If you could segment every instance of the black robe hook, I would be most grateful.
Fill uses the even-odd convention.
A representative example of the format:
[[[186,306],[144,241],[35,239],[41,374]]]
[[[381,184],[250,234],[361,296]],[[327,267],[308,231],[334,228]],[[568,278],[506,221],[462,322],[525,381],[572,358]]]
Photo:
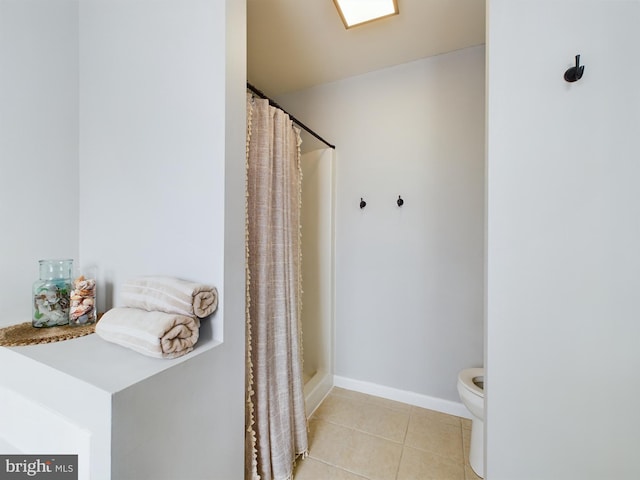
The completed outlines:
[[[582,78],[584,70],[584,65],[580,67],[580,56],[579,54],[575,56],[576,66],[572,67],[567,70],[564,75],[564,79],[568,82],[574,82]]]
[[[366,202],[364,201],[362,197],[361,196],[361,200],[359,205],[360,207],[360,209],[362,209],[366,206]]]
[[[402,199],[400,195],[399,196],[397,201],[397,205],[400,207],[404,204],[404,200]]]

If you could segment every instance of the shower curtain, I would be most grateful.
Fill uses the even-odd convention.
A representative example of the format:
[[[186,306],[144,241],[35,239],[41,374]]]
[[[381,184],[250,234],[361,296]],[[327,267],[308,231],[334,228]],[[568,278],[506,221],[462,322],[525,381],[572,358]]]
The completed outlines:
[[[269,105],[268,101],[247,95],[247,210],[246,214],[247,282],[247,355],[246,382],[247,392],[246,415],[245,479],[278,480],[291,480],[296,457],[307,454],[307,427],[303,392],[301,326],[301,273],[300,206],[301,200],[300,133],[285,112]]]

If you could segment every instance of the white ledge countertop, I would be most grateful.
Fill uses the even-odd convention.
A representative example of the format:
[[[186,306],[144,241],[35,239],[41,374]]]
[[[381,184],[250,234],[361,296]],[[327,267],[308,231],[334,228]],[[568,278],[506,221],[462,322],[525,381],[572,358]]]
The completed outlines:
[[[132,350],[104,340],[95,333],[73,339],[36,345],[9,347],[0,347],[0,371],[9,366],[4,362],[10,362],[11,367],[16,367],[20,361],[34,361],[87,383],[105,392],[116,393],[213,348],[222,343],[213,339],[209,335],[201,336],[193,351],[175,359],[160,359],[146,356]]]

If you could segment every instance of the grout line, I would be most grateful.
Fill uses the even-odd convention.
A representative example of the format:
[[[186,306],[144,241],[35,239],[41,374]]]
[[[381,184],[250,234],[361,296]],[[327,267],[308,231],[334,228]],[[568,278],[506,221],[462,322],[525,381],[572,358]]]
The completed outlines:
[[[347,425],[333,421],[320,418],[315,419],[320,420],[327,423],[360,433],[366,435],[377,438],[382,440],[387,441],[396,445],[404,445],[404,439],[399,442],[383,436],[370,432],[366,431],[350,425]],[[405,434],[406,437],[406,431]]]
[[[307,457],[312,459],[315,461],[336,469],[355,475],[365,480],[370,480],[369,478],[365,476],[360,473],[354,471],[328,462],[318,458],[312,457]]]
[[[405,446],[406,446],[403,442],[403,445],[401,453],[400,460],[399,460],[394,479],[397,480],[399,475],[400,467],[402,463],[405,453]]]

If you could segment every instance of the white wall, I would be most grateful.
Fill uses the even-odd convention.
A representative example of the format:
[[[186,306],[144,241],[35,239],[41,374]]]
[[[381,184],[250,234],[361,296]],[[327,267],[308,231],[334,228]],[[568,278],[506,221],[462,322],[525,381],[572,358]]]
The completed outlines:
[[[117,305],[119,285],[130,276],[145,274],[166,274],[217,285],[222,300],[213,319],[213,336],[226,342],[187,364],[197,397],[202,421],[192,424],[190,460],[183,478],[200,477],[205,470],[221,478],[241,478],[243,467],[244,319],[244,227],[244,154],[245,8],[242,0],[171,0],[114,2],[110,0],[87,0],[80,3],[80,253],[84,262],[99,264],[107,290],[104,306]],[[145,460],[131,452],[130,471],[145,472]],[[171,459],[171,451],[161,451],[172,443],[158,444],[157,458]],[[116,473],[128,471],[126,465],[117,465]],[[163,475],[175,475],[168,468]],[[231,282],[228,293],[225,280]]]
[[[223,342],[180,365],[185,374],[179,388],[186,400],[178,406],[190,410],[191,420],[177,438],[155,445],[152,459],[143,445],[139,453],[115,449],[119,456],[112,468],[117,478],[127,478],[126,472],[152,472],[156,478],[176,478],[176,462],[181,462],[180,478],[242,478],[244,455],[244,160],[245,154],[246,6],[244,0],[131,0],[123,1],[1,0],[0,5],[0,166],[0,209],[4,228],[0,243],[4,275],[0,285],[3,313],[0,322],[10,324],[30,319],[31,284],[37,277],[37,258],[66,256],[97,264],[102,272],[101,309],[117,303],[118,285],[132,274],[163,273],[215,284],[220,292],[219,310],[203,329]],[[127,409],[126,400],[144,401],[142,421],[176,412],[170,396],[162,397],[162,375],[137,391],[126,391],[113,404],[135,416],[137,405]],[[51,184],[56,187],[52,195],[42,193]],[[36,216],[46,208],[44,221]],[[119,423],[114,436],[121,434]]]
[[[459,402],[456,384],[459,369],[482,365],[484,213],[484,46],[480,46],[393,67],[283,96],[277,99],[287,110],[336,145],[337,202],[336,207],[336,375],[449,401]],[[406,202],[401,209],[395,204],[399,194]],[[360,196],[366,200],[367,208],[359,210]]]
[[[244,470],[245,366],[245,225],[245,208],[246,174],[245,170],[246,148],[246,0],[226,0],[225,5],[225,70],[226,74],[225,93],[226,104],[224,112],[217,111],[217,115],[225,115],[225,153],[224,176],[225,180],[224,245],[224,294],[222,301],[224,308],[224,343],[213,352],[218,356],[212,358],[214,365],[208,364],[205,369],[199,370],[199,382],[214,377],[211,387],[212,402],[210,406],[214,413],[208,418],[215,431],[214,443],[208,447],[208,457],[219,465],[213,467],[220,478],[242,478]]]
[[[106,0],[89,0],[80,4],[80,199],[80,253],[83,262],[96,263],[104,273],[104,282],[114,285],[101,305],[118,305],[118,285],[132,275],[167,274],[221,286],[223,282],[224,156],[224,134],[225,70],[219,66],[225,54],[225,28],[224,3],[203,0],[175,1],[170,0],[113,2]]]
[[[486,332],[487,372],[486,434],[487,476],[490,480],[640,478],[640,463],[636,460],[640,428],[638,367],[640,363],[640,331],[638,295],[640,288],[640,200],[638,151],[640,147],[640,64],[635,60],[640,38],[640,3],[633,1],[530,1],[491,0],[488,5],[488,306]],[[564,71],[574,64],[574,54],[581,54],[581,63],[586,65],[583,79],[571,85],[563,80]]]
[[[78,253],[78,28],[77,0],[1,0],[0,5],[0,156],[0,218],[3,224],[0,239],[0,264],[4,273],[0,279],[1,325],[31,321],[31,285],[38,277],[38,260],[44,258],[76,258]]]

